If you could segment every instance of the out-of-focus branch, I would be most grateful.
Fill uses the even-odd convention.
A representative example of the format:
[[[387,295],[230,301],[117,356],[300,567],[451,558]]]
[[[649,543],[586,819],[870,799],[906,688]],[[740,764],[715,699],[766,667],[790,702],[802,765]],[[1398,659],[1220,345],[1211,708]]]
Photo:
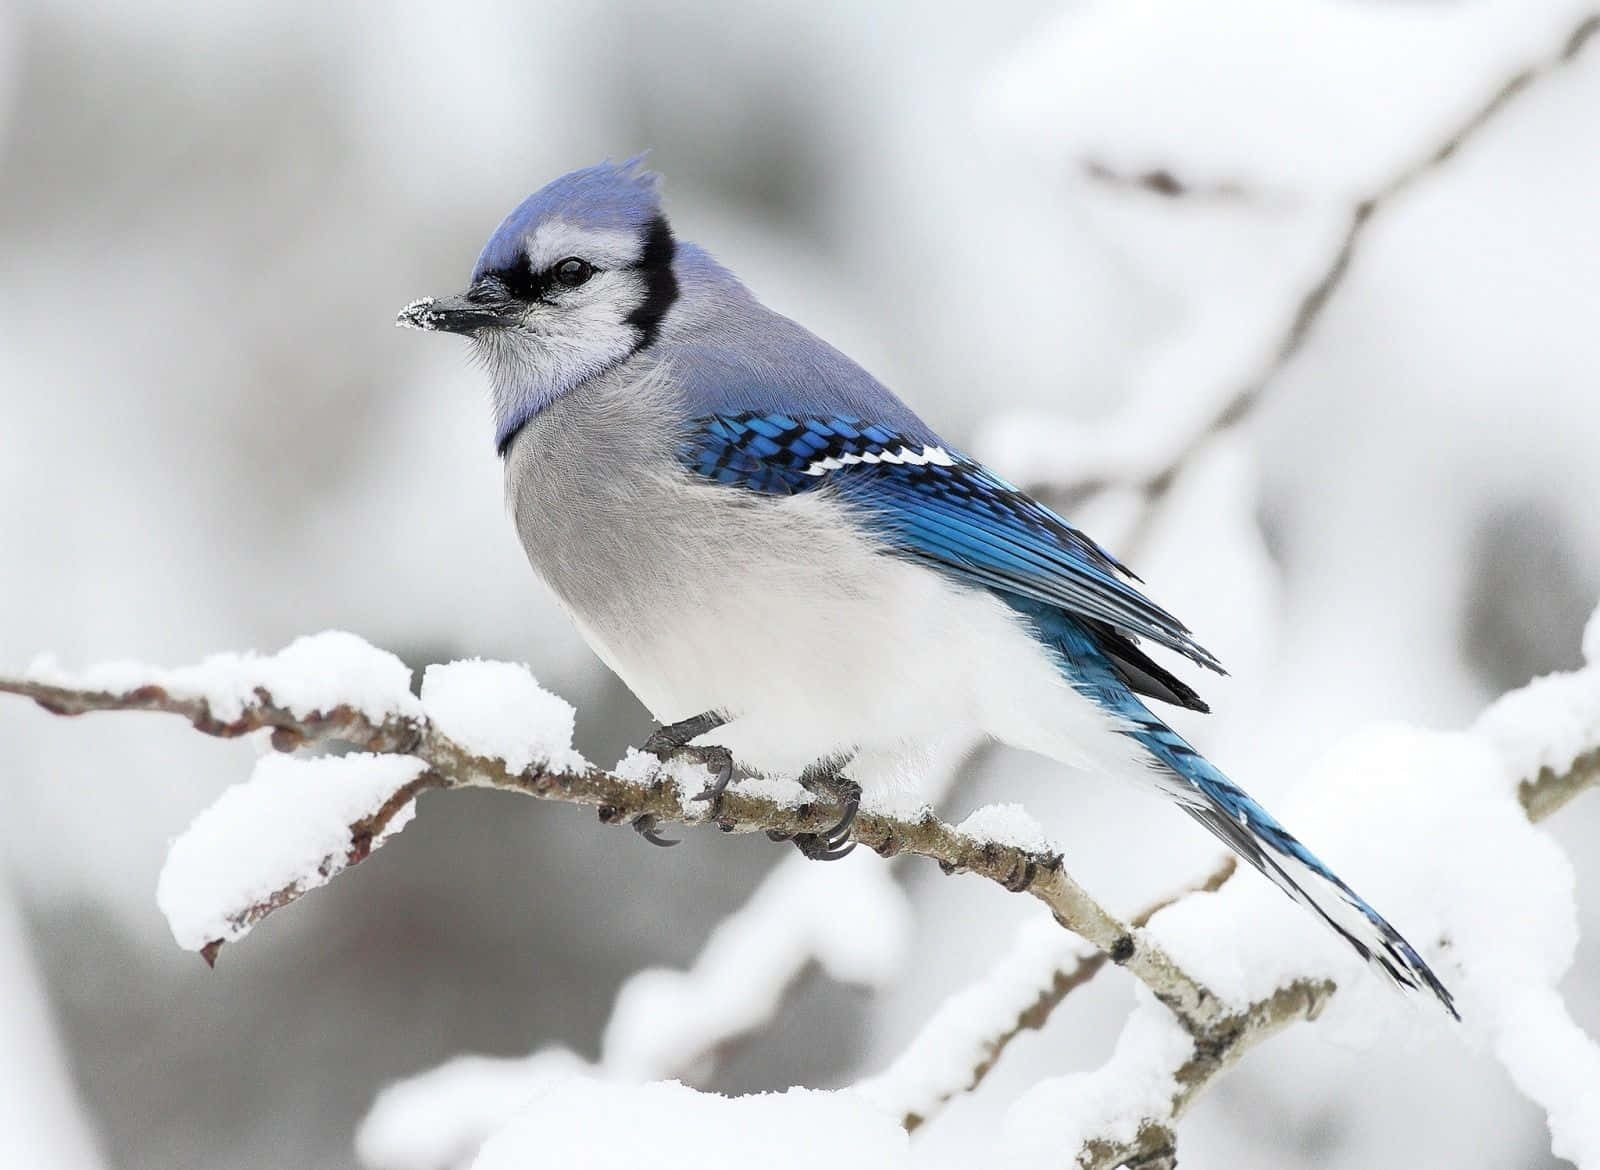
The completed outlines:
[[[1027,1031],[1042,1029],[1053,1011],[1076,989],[1087,984],[1103,969],[1108,959],[1105,951],[1076,955],[1070,963],[1055,967],[1035,995],[1018,1009],[1002,1030],[981,1038],[968,1036],[964,1021],[937,1012],[897,1060],[881,1075],[859,1087],[881,1108],[899,1112],[906,1130],[915,1131],[954,1098],[977,1089],[1012,1042]],[[1001,959],[969,993],[980,999],[992,996],[991,987],[1011,987],[1025,981],[1036,967],[1024,947]],[[965,1072],[952,1068],[952,1076],[935,1086],[918,1083],[915,1101],[901,1085],[922,1081],[923,1052],[964,1048],[971,1049]],[[1153,915],[1190,893],[1215,891],[1233,874],[1237,862],[1230,856],[1202,881],[1150,904],[1129,920],[1131,928],[1146,926]]]
[[[1588,787],[1600,782],[1600,747],[1577,758],[1568,769],[1558,772],[1546,767],[1534,779],[1521,781],[1518,791],[1519,799],[1531,820],[1537,823],[1558,811]]]
[[[1044,972],[1025,952],[1008,955],[966,994],[987,995],[986,987],[1002,987],[1013,997],[1019,981],[1037,979],[1037,990],[1002,1028],[986,1036],[972,1036],[959,1012],[954,1019],[936,1013],[888,1070],[857,1087],[880,1107],[900,1113],[905,1128],[915,1131],[954,1098],[977,1088],[1013,1041],[1026,1031],[1041,1029],[1068,994],[1090,982],[1106,965],[1104,951],[1072,959]],[[1172,1101],[1170,1121],[1180,1117],[1195,1096],[1250,1049],[1297,1020],[1313,1018],[1335,989],[1332,981],[1299,981],[1240,1011],[1218,1017],[1204,1033],[1195,1034],[1194,1055],[1174,1074],[1179,1090]],[[1517,784],[1518,799],[1532,822],[1546,820],[1590,786],[1600,786],[1600,747],[1579,755],[1565,768],[1542,767],[1536,775]],[[1080,1167],[1160,1166],[1174,1144],[1169,1122],[1142,1126],[1132,1142],[1095,1141],[1081,1152]],[[1149,905],[1129,920],[1130,927],[1143,928],[1155,914],[1194,893],[1215,892],[1233,877],[1237,864],[1231,856],[1202,881]],[[920,1069],[930,1051],[968,1051],[969,1063],[952,1067],[950,1077],[931,1086]]]
[[[725,793],[713,818],[703,805],[688,802],[667,770],[642,780],[595,768],[551,769],[537,763],[515,772],[499,758],[475,754],[448,737],[424,717],[393,715],[378,723],[346,706],[305,716],[277,703],[261,686],[235,719],[217,719],[204,699],[176,697],[159,687],[143,686],[127,691],[83,690],[21,678],[0,678],[0,691],[28,697],[54,713],[75,715],[98,710],[158,710],[181,714],[203,733],[231,737],[256,729],[271,729],[276,747],[339,739],[368,749],[380,744],[423,761],[427,769],[417,788],[489,787],[595,808],[604,823],[632,823],[649,816],[658,824],[714,823],[724,832],[776,834],[789,837],[826,831],[840,818],[837,807],[811,802],[792,805],[734,788]],[[1065,871],[1060,854],[1031,850],[964,832],[925,810],[915,819],[863,809],[856,818],[850,836],[887,858],[904,852],[934,859],[947,874],[972,872],[1017,893],[1028,893],[1045,903],[1062,925],[1080,935],[1143,982],[1195,1034],[1206,1034],[1226,1012],[1219,1000],[1143,936],[1108,913]],[[351,826],[351,858],[361,860],[375,834],[370,816]],[[294,894],[270,897],[241,911],[252,924],[294,899]],[[214,959],[221,942],[206,947],[208,962]],[[409,796],[393,804],[397,810],[409,803]]]
[[[1302,294],[1277,339],[1263,347],[1267,357],[1258,368],[1243,372],[1233,393],[1220,395],[1209,413],[1198,416],[1184,433],[1164,440],[1160,455],[1129,468],[1126,474],[1099,471],[1073,479],[1070,467],[1060,481],[1041,486],[1072,500],[1110,489],[1131,489],[1139,494],[1142,504],[1121,547],[1131,553],[1146,540],[1160,507],[1178,476],[1211,441],[1249,417],[1277,377],[1299,351],[1346,276],[1359,245],[1374,222],[1419,181],[1444,164],[1536,81],[1573,61],[1600,29],[1600,13],[1588,14],[1576,24],[1548,58],[1530,65],[1503,82],[1441,139],[1349,210],[1345,226],[1316,276]],[[1244,199],[1249,193],[1232,183],[1213,187],[1198,186],[1162,168],[1138,175],[1125,175],[1096,160],[1085,162],[1084,171],[1093,181],[1120,188],[1130,188],[1173,199],[1193,197]]]
[[[1329,980],[1296,980],[1231,1017],[1210,1036],[1196,1039],[1192,1056],[1175,1071],[1177,1090],[1173,1097],[1170,1116],[1164,1120],[1145,1120],[1130,1141],[1093,1138],[1079,1152],[1076,1163],[1080,1170],[1113,1170],[1117,1167],[1144,1168],[1176,1166],[1176,1135],[1172,1125],[1211,1081],[1238,1061],[1246,1051],[1298,1021],[1315,1018],[1336,988]]]
[[[1165,1164],[1160,1159],[1173,1156],[1174,1140],[1171,1124],[1183,1116],[1196,1097],[1218,1076],[1239,1061],[1245,1053],[1297,1021],[1314,1019],[1338,988],[1332,980],[1299,980],[1277,989],[1271,995],[1221,1020],[1209,1034],[1195,1037],[1193,1055],[1175,1072],[1176,1089],[1168,1118],[1141,1126],[1132,1141],[1095,1140],[1086,1144],[1077,1157],[1080,1170],[1111,1170],[1120,1166],[1139,1167]],[[1531,821],[1538,823],[1560,809],[1585,789],[1600,782],[1600,748],[1577,757],[1567,769],[1542,768],[1537,777],[1519,783],[1518,796]],[[1210,888],[1217,889],[1230,875],[1224,875]]]

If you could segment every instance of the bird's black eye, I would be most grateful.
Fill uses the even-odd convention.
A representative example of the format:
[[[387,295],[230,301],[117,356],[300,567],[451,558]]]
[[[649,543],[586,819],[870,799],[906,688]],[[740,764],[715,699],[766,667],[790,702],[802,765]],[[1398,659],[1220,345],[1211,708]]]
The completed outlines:
[[[592,276],[594,270],[588,262],[576,257],[569,257],[557,263],[554,267],[554,276],[557,282],[568,287],[577,287],[587,282]]]

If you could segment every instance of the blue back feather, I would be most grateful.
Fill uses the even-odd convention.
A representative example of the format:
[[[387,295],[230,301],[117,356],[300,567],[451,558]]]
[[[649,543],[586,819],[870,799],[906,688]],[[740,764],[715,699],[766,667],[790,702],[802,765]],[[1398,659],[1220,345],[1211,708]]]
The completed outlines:
[[[685,464],[706,478],[768,494],[790,494],[827,485],[856,508],[863,523],[891,549],[924,562],[964,582],[1002,595],[1047,603],[1137,637],[1147,637],[1217,671],[1217,660],[1194,640],[1182,623],[1148,599],[1125,578],[1132,576],[1115,558],[1039,503],[971,459],[943,447],[932,462],[920,454],[929,443],[926,430],[910,435],[877,419],[869,421],[842,413],[819,416],[797,413],[715,414],[694,423],[680,453]],[[831,459],[847,465],[816,475],[816,463]]]

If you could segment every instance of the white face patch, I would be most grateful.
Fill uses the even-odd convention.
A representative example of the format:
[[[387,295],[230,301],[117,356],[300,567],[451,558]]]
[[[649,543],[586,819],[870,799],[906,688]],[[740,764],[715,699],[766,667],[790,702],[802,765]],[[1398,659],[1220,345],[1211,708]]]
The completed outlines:
[[[503,430],[509,420],[529,417],[572,387],[625,359],[637,347],[640,331],[626,320],[645,298],[644,278],[636,271],[598,271],[589,282],[574,288],[554,287],[549,294],[550,302],[530,305],[517,326],[476,334],[476,348],[490,374],[498,426]]]
[[[610,231],[582,228],[560,219],[547,219],[541,223],[527,240],[525,249],[533,271],[540,272],[568,257],[576,257],[587,261],[597,269],[614,270],[629,268],[637,264],[641,257],[643,245],[639,233],[630,231]]]
[[[819,476],[852,464],[883,464],[921,466],[932,464],[939,466],[954,466],[955,460],[942,448],[926,444],[919,452],[903,446],[898,449],[875,452],[850,453],[835,457],[831,456],[812,462],[803,473],[810,476]]]

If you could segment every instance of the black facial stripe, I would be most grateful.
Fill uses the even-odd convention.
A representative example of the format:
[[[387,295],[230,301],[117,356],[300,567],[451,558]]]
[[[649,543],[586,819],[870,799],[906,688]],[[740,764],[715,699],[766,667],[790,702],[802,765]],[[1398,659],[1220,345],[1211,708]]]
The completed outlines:
[[[644,349],[655,341],[662,318],[677,298],[679,289],[672,267],[676,244],[666,218],[658,213],[648,225],[645,245],[638,264],[633,267],[644,275],[646,290],[645,300],[624,319],[626,324],[636,327],[641,332],[637,349]]]
[[[528,258],[524,256],[516,263],[483,273],[481,280],[493,279],[498,281],[512,298],[526,303],[538,299],[550,286],[551,276],[550,272],[535,273]]]

